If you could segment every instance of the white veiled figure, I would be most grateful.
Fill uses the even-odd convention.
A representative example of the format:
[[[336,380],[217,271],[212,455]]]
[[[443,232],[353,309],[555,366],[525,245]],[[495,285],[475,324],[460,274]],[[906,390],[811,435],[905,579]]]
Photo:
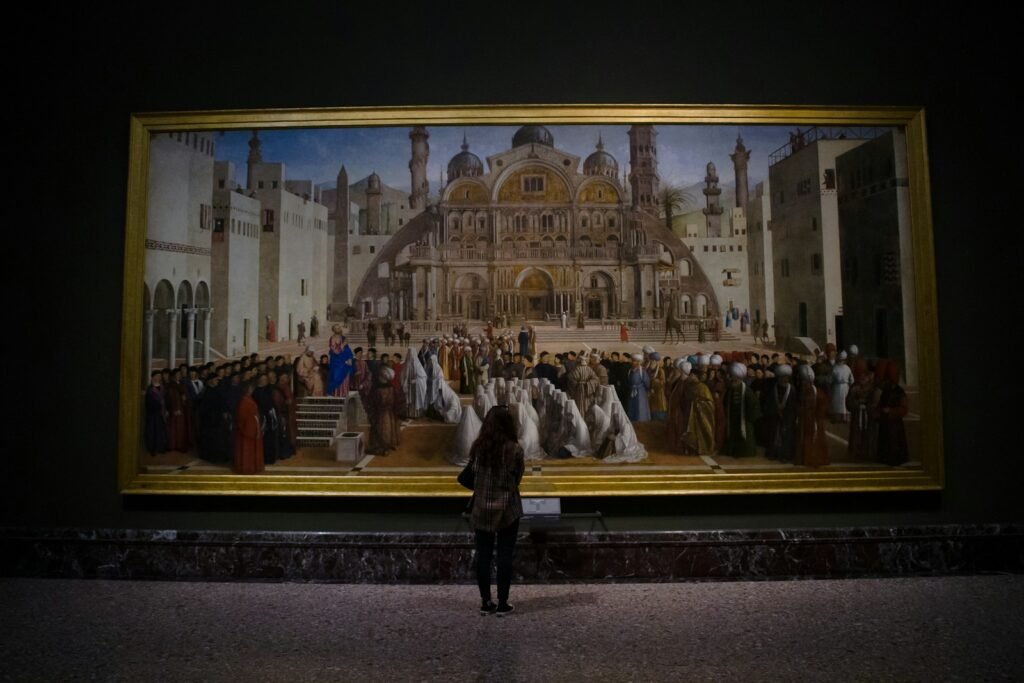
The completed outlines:
[[[534,424],[539,426],[540,420],[538,413],[534,407],[530,393],[529,388],[520,388],[518,392],[518,400],[523,406],[529,418],[532,420]]]
[[[591,407],[586,418],[587,423],[590,428],[591,440],[594,450],[598,451],[611,431],[612,426],[610,415],[603,410],[596,402],[591,405]]]
[[[420,417],[427,406],[427,375],[420,362],[415,349],[410,346],[401,373],[401,383],[405,390],[407,415],[412,418]]]
[[[534,378],[530,378],[528,382],[531,398],[535,401],[539,398],[540,394],[540,379],[535,377]]]
[[[508,403],[507,390],[507,381],[503,378],[500,377],[496,379],[495,392],[496,404]]]
[[[497,386],[496,379],[492,379],[488,381],[485,389],[494,405],[496,405],[500,402],[497,399]]]
[[[427,405],[435,405],[441,393],[441,385],[445,383],[443,372],[439,363],[437,355],[431,353],[429,356],[432,368],[427,380]]]
[[[478,387],[474,400],[474,407],[480,420],[483,420],[492,407],[497,404],[493,399],[491,394],[485,391],[483,387]]]
[[[446,381],[441,381],[439,385],[440,390],[433,404],[435,408],[441,415],[445,423],[450,424],[456,424],[460,422],[463,409],[459,397]]]
[[[636,433],[621,403],[616,401],[613,405],[611,416],[612,430],[615,434],[615,451],[603,460],[609,463],[637,462],[646,458],[646,449],[637,437]]]
[[[579,410],[575,400],[570,398],[566,402],[566,407],[563,416],[563,428],[564,442],[562,446],[574,457],[583,457],[593,455],[593,451],[589,432],[585,421]]]
[[[519,443],[523,450],[525,460],[540,460],[545,458],[547,454],[542,447],[539,433],[536,424],[528,415],[527,404],[516,401],[510,401],[509,409],[516,424]]]
[[[613,386],[602,386],[602,395],[600,401],[601,408],[610,416],[612,409],[612,403],[618,403],[622,405],[616,392]]]
[[[449,462],[455,465],[464,466],[468,463],[472,446],[479,434],[482,427],[482,422],[474,410],[463,410],[456,431],[451,451],[445,456]]]

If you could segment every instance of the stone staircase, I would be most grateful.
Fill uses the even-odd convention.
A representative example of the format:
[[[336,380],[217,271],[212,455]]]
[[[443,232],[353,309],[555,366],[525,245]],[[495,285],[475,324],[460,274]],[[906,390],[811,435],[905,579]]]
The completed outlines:
[[[338,432],[347,429],[344,416],[345,406],[345,399],[336,397],[304,397],[299,400],[296,414],[298,431],[298,447],[330,447],[332,439]]]

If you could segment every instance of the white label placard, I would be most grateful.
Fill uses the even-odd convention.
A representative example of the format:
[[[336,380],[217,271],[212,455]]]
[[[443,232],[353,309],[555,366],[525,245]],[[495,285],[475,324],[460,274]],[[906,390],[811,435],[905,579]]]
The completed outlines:
[[[523,511],[525,515],[561,515],[560,498],[554,498],[522,498]]]

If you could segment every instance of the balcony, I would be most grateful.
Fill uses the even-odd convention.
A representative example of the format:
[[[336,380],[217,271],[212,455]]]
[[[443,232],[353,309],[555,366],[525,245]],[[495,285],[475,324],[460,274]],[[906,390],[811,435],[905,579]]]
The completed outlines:
[[[642,246],[627,247],[627,256],[631,258],[650,257],[658,257],[661,253],[661,247],[658,245],[640,245]]]

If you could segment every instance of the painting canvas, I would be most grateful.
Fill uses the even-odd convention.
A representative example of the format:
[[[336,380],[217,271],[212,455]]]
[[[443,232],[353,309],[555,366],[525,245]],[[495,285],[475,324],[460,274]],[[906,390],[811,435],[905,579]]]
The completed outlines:
[[[565,495],[939,487],[941,470],[931,251],[922,113],[914,111],[567,108],[500,108],[152,115],[135,117],[127,242],[121,460],[122,488],[131,492],[324,493],[397,495],[458,495],[455,478],[488,410],[500,404],[513,412],[529,466],[523,493]]]

